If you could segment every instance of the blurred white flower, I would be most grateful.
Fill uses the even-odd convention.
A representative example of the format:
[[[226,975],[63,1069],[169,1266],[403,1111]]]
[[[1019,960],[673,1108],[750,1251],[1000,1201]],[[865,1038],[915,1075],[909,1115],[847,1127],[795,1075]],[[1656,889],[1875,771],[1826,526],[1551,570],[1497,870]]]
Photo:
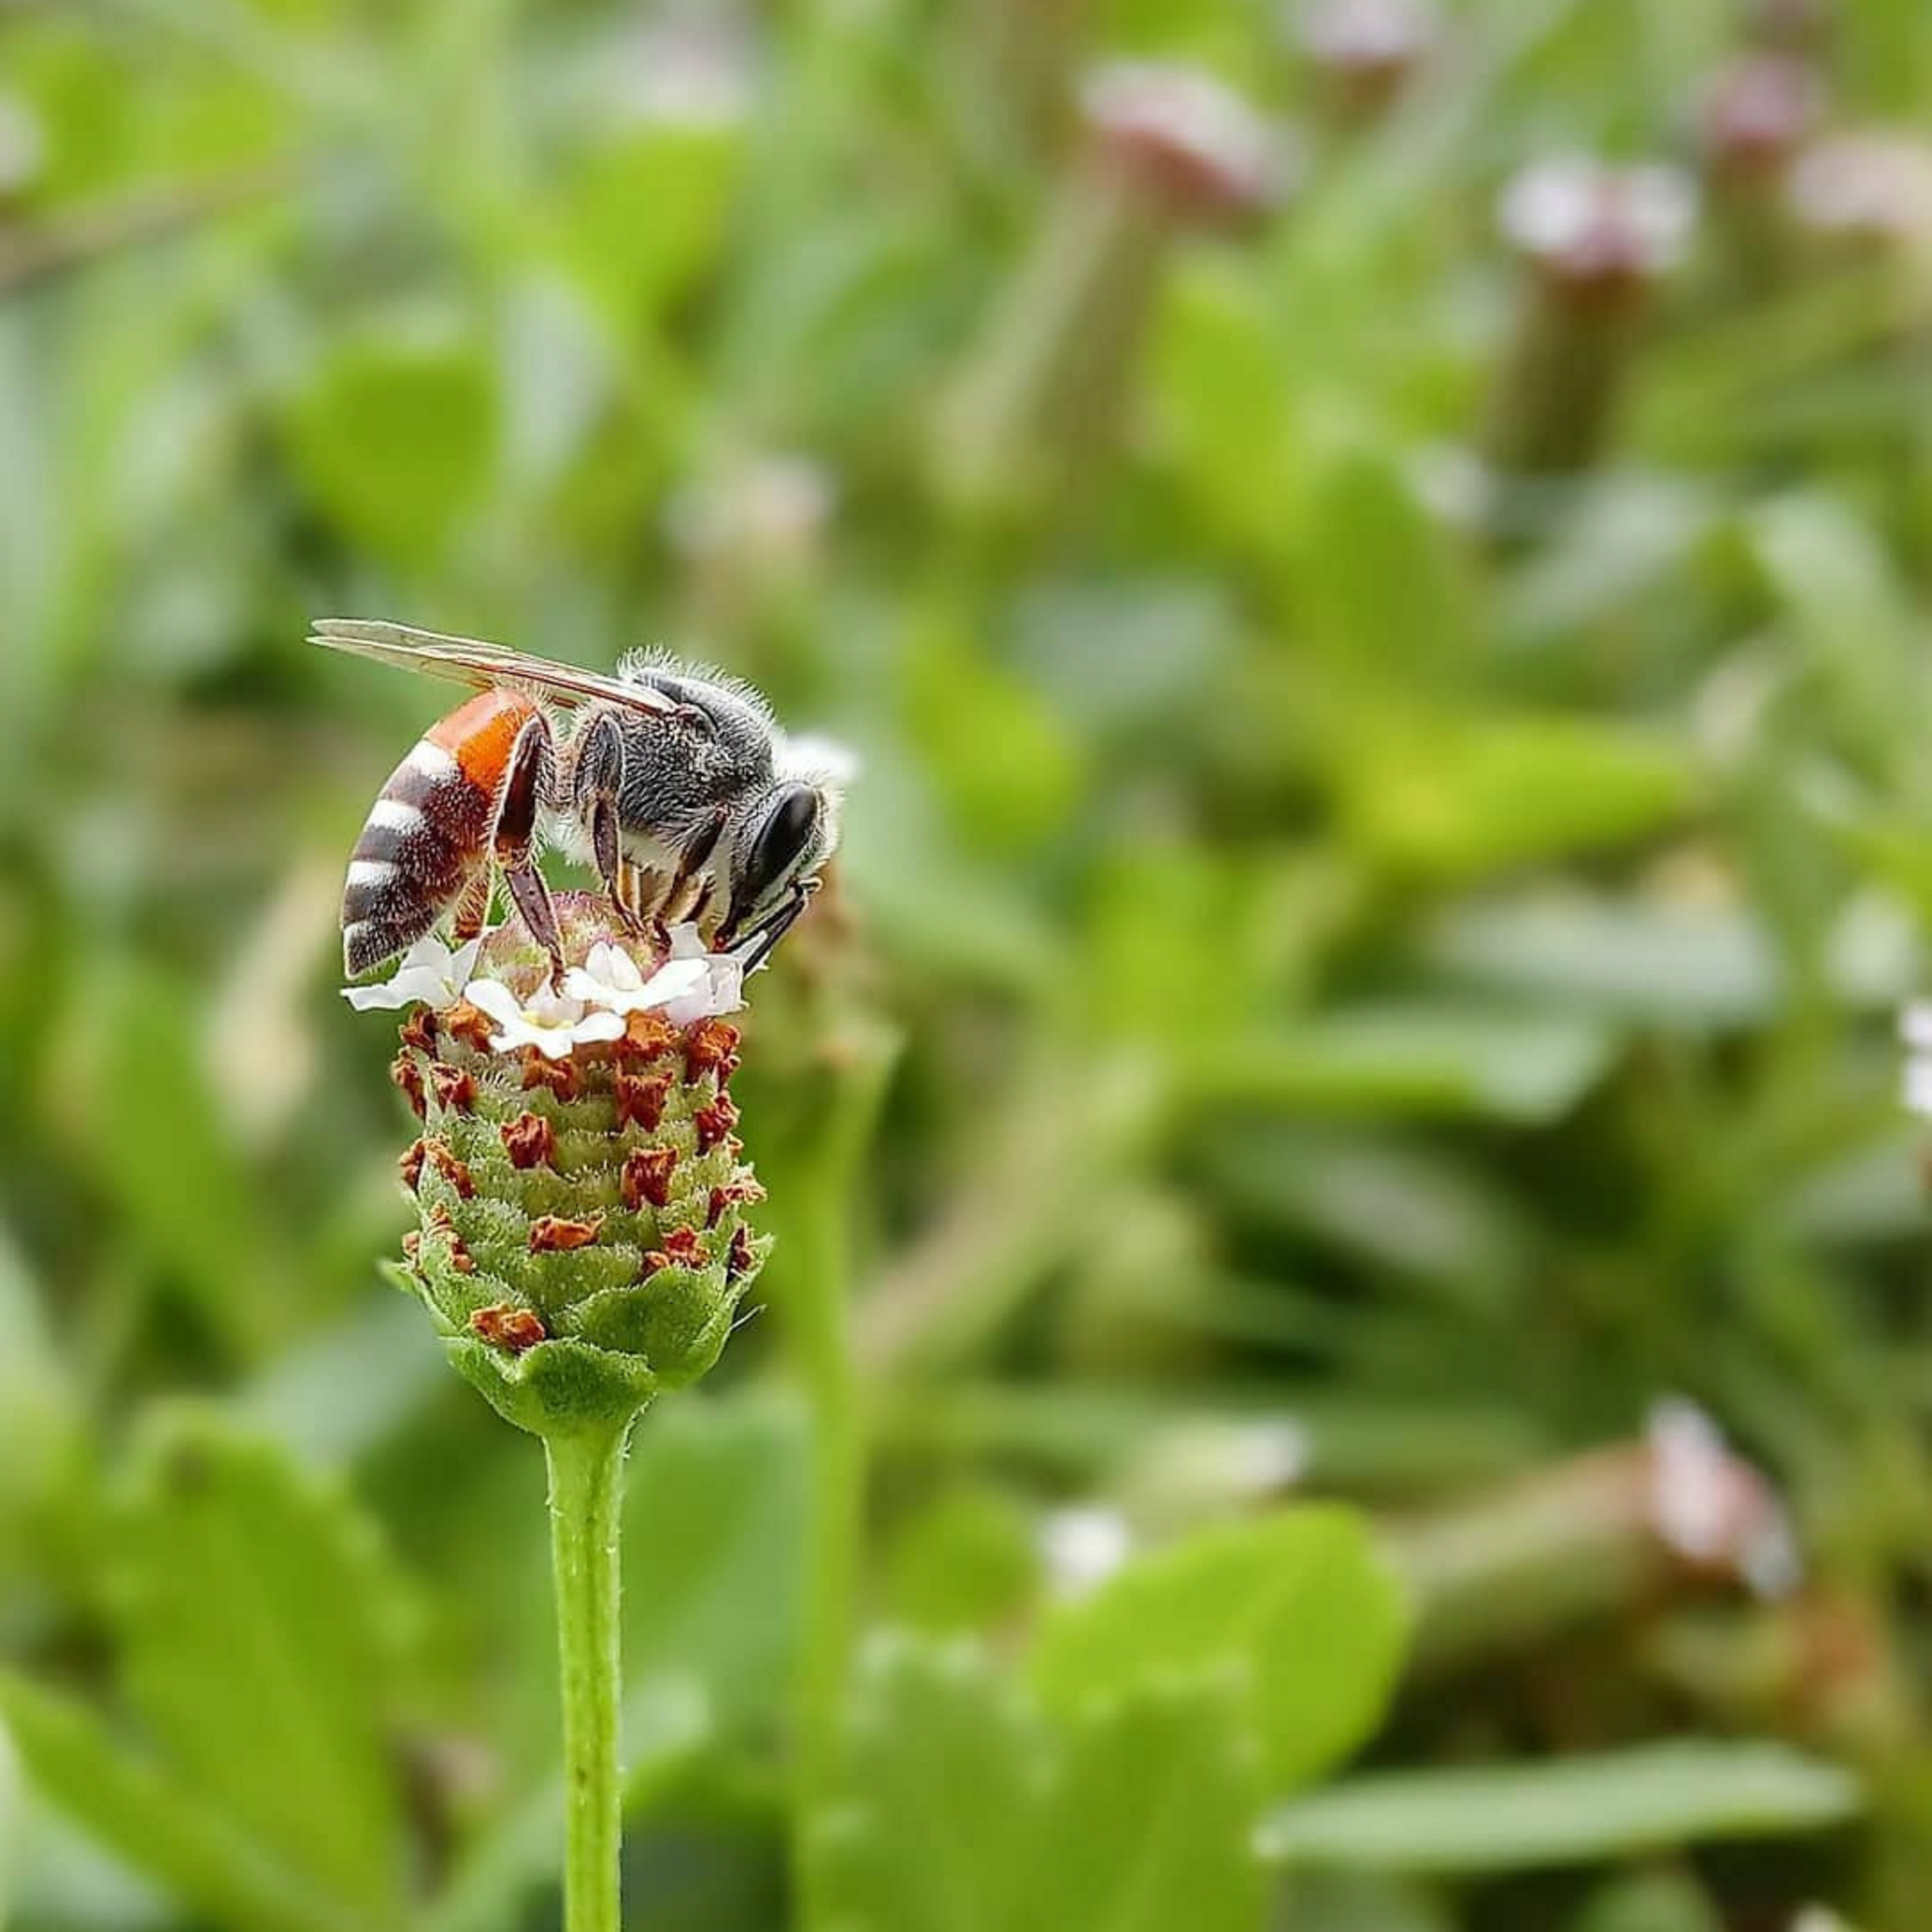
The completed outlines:
[[[680,553],[695,558],[752,557],[771,564],[798,566],[811,559],[836,508],[838,494],[833,476],[821,464],[803,454],[774,450],[750,458],[716,479],[685,486],[672,497],[664,517],[668,536]]]
[[[787,773],[820,781],[838,788],[847,787],[856,781],[862,769],[860,756],[853,749],[835,738],[817,733],[786,734],[783,743],[783,766]]]
[[[1910,1004],[1900,1017],[1900,1034],[1907,1049],[1903,1082],[1903,1100],[1908,1111],[1932,1118],[1932,1002],[1920,1001]]]
[[[1125,1517],[1118,1510],[1102,1506],[1067,1507],[1048,1513],[1038,1531],[1039,1545],[1053,1587],[1062,1594],[1078,1595],[1095,1587],[1119,1570],[1131,1553],[1133,1537]]]
[[[470,979],[482,943],[482,936],[453,951],[433,934],[421,939],[404,954],[393,977],[378,984],[343,988],[343,998],[357,1011],[403,1009],[421,1002],[439,1009],[454,1004]]]
[[[1787,181],[1787,194],[1795,216],[1813,231],[1879,242],[1923,236],[1932,226],[1932,150],[1911,136],[1885,132],[1849,132],[1817,142],[1795,161]]]
[[[1079,94],[1084,120],[1113,154],[1144,168],[1180,202],[1202,215],[1252,214],[1266,210],[1281,198],[1289,184],[1294,158],[1280,129],[1258,113],[1245,99],[1206,71],[1161,63],[1117,60],[1101,64],[1089,74]]]
[[[1715,1422],[1691,1402],[1672,1398],[1655,1406],[1647,1432],[1652,1463],[1651,1511],[1656,1532],[1670,1550],[1694,1568],[1733,1575],[1763,1597],[1787,1595],[1803,1577],[1800,1556],[1785,1511],[1762,1474],[1731,1451]]]
[[[614,1041],[625,1034],[625,1018],[607,1009],[587,1009],[583,1000],[555,992],[546,981],[528,1001],[523,1001],[503,982],[486,978],[469,980],[461,997],[495,1021],[499,1031],[490,1036],[491,1050],[502,1054],[531,1045],[548,1059],[566,1059],[579,1044]]]
[[[1498,218],[1503,235],[1523,253],[1548,266],[1596,271],[1617,270],[1654,277],[1677,264],[1689,242],[1696,213],[1695,190],[1682,170],[1660,164],[1614,167],[1584,156],[1541,159],[1520,170],[1509,183],[1499,202]]]

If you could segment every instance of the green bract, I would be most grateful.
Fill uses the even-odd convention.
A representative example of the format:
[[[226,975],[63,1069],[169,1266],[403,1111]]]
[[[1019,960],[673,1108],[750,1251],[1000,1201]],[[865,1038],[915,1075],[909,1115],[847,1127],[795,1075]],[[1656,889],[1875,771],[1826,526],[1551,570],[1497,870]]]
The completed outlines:
[[[405,1020],[394,1077],[423,1119],[423,1134],[402,1160],[421,1218],[396,1277],[432,1311],[453,1363],[511,1423],[544,1435],[621,1423],[663,1388],[688,1385],[713,1365],[770,1243],[753,1236],[742,1209],[762,1193],[742,1157],[727,1083],[737,1062],[738,1031],[715,1016],[679,1025],[658,1009],[631,1012],[621,1038],[572,1042],[553,1057],[529,1044],[503,1050],[498,1026],[469,1000],[436,1010],[420,1006]],[[533,954],[507,931],[489,941],[477,970],[525,1000],[537,998],[544,974]],[[648,978],[656,963],[578,910],[566,920],[568,956],[580,964],[596,945],[618,946]]]

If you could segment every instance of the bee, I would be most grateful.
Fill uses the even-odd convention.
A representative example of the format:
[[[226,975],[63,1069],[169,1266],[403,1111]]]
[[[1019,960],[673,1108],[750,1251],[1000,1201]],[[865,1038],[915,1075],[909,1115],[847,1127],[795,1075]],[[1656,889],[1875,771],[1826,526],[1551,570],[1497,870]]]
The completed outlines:
[[[838,841],[839,796],[834,774],[794,752],[758,694],[732,679],[635,654],[607,676],[497,645],[379,622],[323,618],[312,627],[311,642],[476,687],[477,694],[429,728],[380,790],[350,860],[341,913],[346,971],[355,980],[380,967],[449,918],[458,942],[473,939],[486,925],[498,875],[559,984],[565,970],[558,923],[537,854],[546,838],[594,868],[621,923],[664,945],[670,924],[691,921],[711,950],[739,952],[748,972],[759,964],[806,908]]]

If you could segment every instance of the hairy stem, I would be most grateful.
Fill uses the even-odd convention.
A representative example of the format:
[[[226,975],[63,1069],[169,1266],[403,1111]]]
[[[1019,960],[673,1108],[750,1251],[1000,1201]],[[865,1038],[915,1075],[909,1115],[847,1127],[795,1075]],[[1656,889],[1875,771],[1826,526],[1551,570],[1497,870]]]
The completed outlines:
[[[621,1788],[618,1758],[621,1688],[618,1623],[620,1580],[619,1521],[623,1465],[630,1424],[547,1437],[553,1554],[560,1667],[566,1803],[566,1838],[564,1867],[565,1932],[620,1932]]]

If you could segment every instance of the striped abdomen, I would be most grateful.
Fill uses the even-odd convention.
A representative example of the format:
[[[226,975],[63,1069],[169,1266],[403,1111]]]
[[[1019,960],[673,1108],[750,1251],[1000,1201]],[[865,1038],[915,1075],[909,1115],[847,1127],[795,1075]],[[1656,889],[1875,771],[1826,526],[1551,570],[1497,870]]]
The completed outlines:
[[[528,732],[547,730],[541,708],[523,693],[499,689],[483,692],[434,725],[396,769],[378,797],[351,858],[342,908],[345,961],[350,978],[359,977],[426,935],[467,890],[487,894],[492,848],[514,756]]]

